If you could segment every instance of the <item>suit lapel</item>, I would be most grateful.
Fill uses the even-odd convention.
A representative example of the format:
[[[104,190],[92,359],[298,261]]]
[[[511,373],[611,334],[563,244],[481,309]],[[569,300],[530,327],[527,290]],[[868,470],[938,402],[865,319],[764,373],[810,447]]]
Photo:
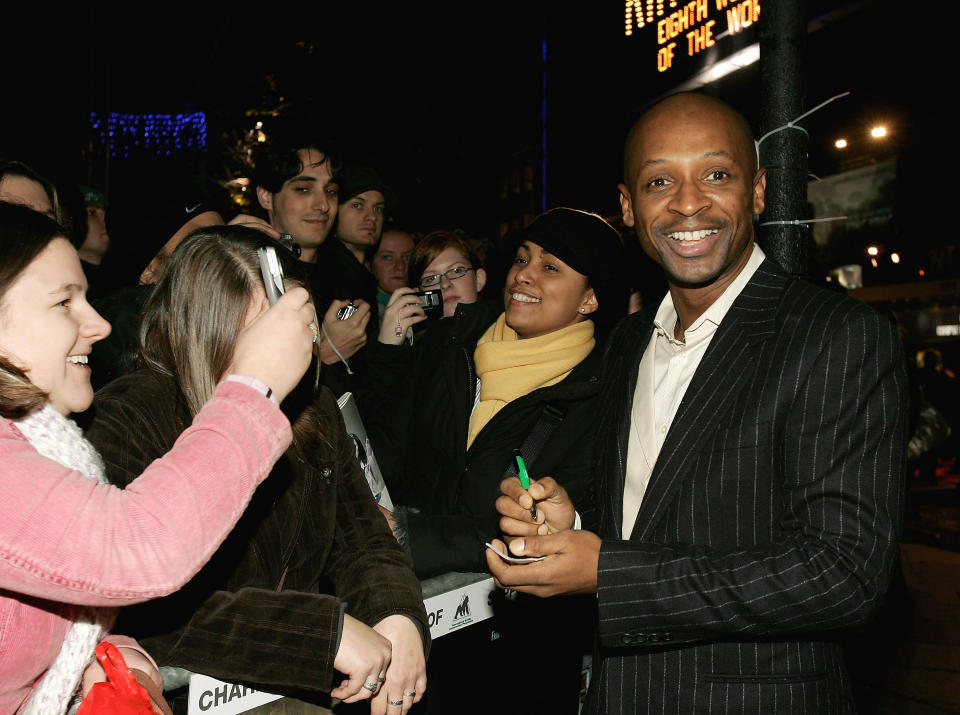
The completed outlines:
[[[647,309],[638,315],[630,316],[621,322],[615,345],[611,345],[604,367],[604,385],[599,402],[598,439],[603,445],[603,452],[607,457],[601,470],[597,498],[604,505],[600,510],[601,534],[614,534],[617,539],[621,538],[622,514],[628,439],[630,429],[633,398],[636,387],[638,366],[652,333],[655,310]]]
[[[728,311],[712,340],[685,394],[665,440],[650,480],[630,539],[648,539],[680,485],[721,421],[726,418],[735,399],[754,375],[761,342],[774,334],[777,307],[787,278],[768,258],[759,268]]]

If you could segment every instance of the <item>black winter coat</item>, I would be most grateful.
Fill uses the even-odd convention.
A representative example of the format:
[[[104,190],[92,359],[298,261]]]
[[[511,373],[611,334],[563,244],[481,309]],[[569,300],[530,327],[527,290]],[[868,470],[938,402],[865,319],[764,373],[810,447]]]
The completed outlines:
[[[395,504],[420,510],[406,513],[409,544],[417,576],[424,578],[450,571],[486,571],[484,542],[500,536],[494,503],[500,493],[499,485],[512,461],[514,450],[521,447],[548,404],[563,411],[564,419],[528,466],[531,478],[551,476],[569,491],[576,504],[588,482],[599,382],[600,350],[596,347],[561,383],[534,391],[509,403],[480,431],[470,449],[466,449],[469,421],[476,397],[476,373],[473,356],[478,340],[503,310],[495,303],[460,304],[454,317],[437,322],[411,349],[373,349],[368,354],[370,374],[382,382],[383,409],[370,413],[373,446]]]
[[[379,331],[378,309],[376,300],[377,280],[338,239],[332,236],[319,247],[316,263],[304,263],[318,313],[322,319],[333,300],[363,300],[369,304],[371,312],[366,329],[368,346],[377,340]],[[353,392],[359,400],[366,378],[365,360],[368,349],[364,346],[348,359],[353,374],[348,373],[342,361],[324,366],[321,372],[321,382],[333,392],[338,399],[346,392]]]

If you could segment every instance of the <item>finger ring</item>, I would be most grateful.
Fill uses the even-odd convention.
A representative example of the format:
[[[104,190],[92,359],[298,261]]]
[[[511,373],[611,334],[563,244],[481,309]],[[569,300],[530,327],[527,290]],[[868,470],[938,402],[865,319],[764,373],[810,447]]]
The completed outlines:
[[[378,683],[383,683],[385,680],[385,676],[378,676]]]
[[[320,334],[317,326],[315,322],[311,322],[309,326],[312,332],[313,336],[313,343],[317,343]]]
[[[403,695],[405,696],[403,697],[415,697],[417,693],[417,691],[413,690],[415,691],[409,692],[404,691]]]
[[[402,327],[400,321],[398,320],[395,330],[395,336],[398,337],[402,337],[403,333]]]
[[[373,693],[378,689],[379,683],[375,682],[365,682],[362,687],[367,690]]]
[[[401,706],[403,703],[402,699],[400,700],[388,700],[389,705],[394,706]]]

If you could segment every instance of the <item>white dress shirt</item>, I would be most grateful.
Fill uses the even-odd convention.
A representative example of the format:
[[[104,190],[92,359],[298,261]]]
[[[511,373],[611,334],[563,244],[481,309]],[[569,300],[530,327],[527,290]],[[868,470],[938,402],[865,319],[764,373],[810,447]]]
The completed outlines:
[[[714,303],[685,330],[683,342],[674,338],[674,330],[678,317],[670,292],[663,298],[654,320],[654,331],[640,362],[632,407],[623,502],[622,536],[626,539],[630,536],[653,469],[683,397],[718,327],[731,306],[765,258],[763,251],[755,243],[748,263]]]

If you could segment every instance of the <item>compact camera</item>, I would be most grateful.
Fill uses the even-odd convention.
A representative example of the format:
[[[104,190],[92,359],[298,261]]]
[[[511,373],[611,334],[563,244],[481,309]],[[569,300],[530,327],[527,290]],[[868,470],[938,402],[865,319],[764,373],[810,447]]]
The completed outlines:
[[[337,320],[341,320],[341,321],[349,319],[357,310],[357,306],[351,301],[348,305],[341,307],[338,311],[336,316]]]
[[[273,305],[285,291],[283,280],[283,272],[274,247],[272,245],[262,247],[258,249],[258,256],[264,284],[270,305]]]
[[[414,293],[420,300],[420,305],[428,319],[440,319],[443,315],[443,304],[442,291],[439,289],[431,289]]]
[[[295,243],[292,235],[287,233],[282,233],[278,240],[282,245],[293,253],[293,255],[299,258],[302,252],[301,246]]]

